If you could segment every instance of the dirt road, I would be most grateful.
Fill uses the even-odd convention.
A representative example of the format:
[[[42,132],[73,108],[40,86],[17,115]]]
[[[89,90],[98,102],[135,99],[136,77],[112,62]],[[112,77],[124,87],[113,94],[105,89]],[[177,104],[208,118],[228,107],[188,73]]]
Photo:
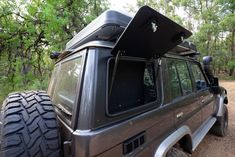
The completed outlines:
[[[228,98],[229,102],[228,106],[229,116],[229,122],[228,133],[226,137],[222,138],[214,136],[209,133],[203,140],[198,147],[191,157],[235,157],[235,81],[231,82],[221,82],[220,85],[224,87],[228,90]]]

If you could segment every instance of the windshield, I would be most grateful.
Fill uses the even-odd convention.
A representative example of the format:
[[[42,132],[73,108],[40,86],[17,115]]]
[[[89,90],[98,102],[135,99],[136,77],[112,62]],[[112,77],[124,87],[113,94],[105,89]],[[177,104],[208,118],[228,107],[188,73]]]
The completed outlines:
[[[55,105],[60,106],[71,112],[75,104],[76,97],[78,92],[78,87],[79,81],[81,77],[82,63],[82,57],[80,56],[58,64],[53,72],[51,81],[48,90],[48,92],[52,99],[52,101]]]

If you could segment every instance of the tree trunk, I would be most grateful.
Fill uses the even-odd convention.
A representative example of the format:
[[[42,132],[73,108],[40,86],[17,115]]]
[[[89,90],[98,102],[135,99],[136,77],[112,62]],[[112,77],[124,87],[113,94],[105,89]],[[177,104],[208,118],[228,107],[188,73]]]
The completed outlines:
[[[232,76],[234,71],[234,69],[229,69],[229,76]]]
[[[235,56],[235,45],[234,41],[235,33],[235,29],[233,29],[232,32],[231,47],[230,46],[232,57]]]

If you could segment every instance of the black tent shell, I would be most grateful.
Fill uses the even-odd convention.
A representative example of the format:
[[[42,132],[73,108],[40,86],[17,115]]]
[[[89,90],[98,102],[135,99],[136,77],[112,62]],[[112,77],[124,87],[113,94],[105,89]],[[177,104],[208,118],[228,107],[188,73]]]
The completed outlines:
[[[66,50],[74,49],[88,42],[97,40],[113,42],[115,44],[111,52],[115,57],[120,50],[123,55],[136,57],[149,58],[156,56],[160,56],[170,51],[178,53],[178,50],[182,50],[180,51],[189,49],[195,51],[196,51],[196,47],[188,42],[181,42],[185,39],[192,35],[192,33],[183,27],[149,7],[147,6],[142,6],[133,18],[129,15],[120,11],[110,10],[107,11],[102,14],[87,26],[71,39],[66,45]]]

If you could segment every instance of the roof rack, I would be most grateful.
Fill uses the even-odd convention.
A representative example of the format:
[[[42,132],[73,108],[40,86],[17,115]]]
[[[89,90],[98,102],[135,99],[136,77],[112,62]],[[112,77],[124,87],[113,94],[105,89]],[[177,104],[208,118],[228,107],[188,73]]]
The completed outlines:
[[[170,53],[172,53],[182,56],[194,57],[200,54],[201,53],[197,51],[196,45],[195,45],[188,41],[185,41],[181,43],[171,50],[170,49]]]

